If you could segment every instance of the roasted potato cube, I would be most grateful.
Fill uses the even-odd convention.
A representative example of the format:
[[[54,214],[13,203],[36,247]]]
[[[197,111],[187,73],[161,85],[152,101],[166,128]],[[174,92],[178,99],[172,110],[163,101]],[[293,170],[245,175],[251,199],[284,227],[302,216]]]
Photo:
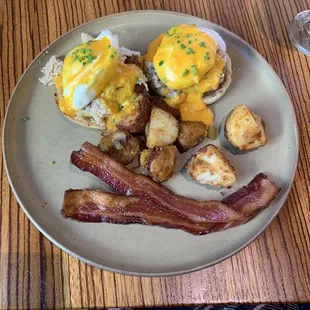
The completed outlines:
[[[105,153],[106,153],[120,163],[124,165],[131,163],[136,156],[140,153],[140,142],[138,138],[134,137],[131,134],[118,130],[108,135],[103,137],[100,141],[98,147]]]
[[[176,146],[165,146],[163,147],[156,147],[150,150],[149,149],[150,153],[147,159],[147,166],[149,171],[149,175],[157,182],[163,182],[167,180],[173,176],[174,170],[176,162]]]
[[[242,151],[249,150],[264,146],[267,142],[266,134],[265,133],[264,124],[261,118],[253,113],[244,105],[240,105],[235,107],[228,117],[226,121],[225,128],[225,136],[231,143],[234,147]]]
[[[207,128],[205,124],[203,122],[187,121],[180,121],[179,124],[179,131],[176,145],[180,153],[186,152],[188,150],[193,147],[202,142],[205,137],[206,132]]]
[[[122,130],[126,131],[130,133],[143,133],[146,125],[149,120],[150,116],[151,108],[148,97],[143,94],[140,94],[138,98],[137,98],[135,102],[136,108],[136,113],[133,115],[126,115],[120,119],[120,121],[115,125],[121,130]]]
[[[209,144],[199,150],[191,159],[187,166],[187,172],[190,177],[194,180],[202,184],[207,184],[216,187],[228,187],[232,185],[236,180],[235,171],[228,161],[215,145]]]
[[[157,146],[160,147],[169,145],[174,143],[177,138],[178,134],[178,123],[176,119],[172,115],[161,109],[157,108],[153,108],[151,114],[150,122],[148,130],[147,138],[147,142],[146,144],[148,148],[152,148]]]
[[[142,151],[140,155],[140,165],[143,167],[147,167],[148,160],[151,154],[152,150],[150,149],[146,149]]]

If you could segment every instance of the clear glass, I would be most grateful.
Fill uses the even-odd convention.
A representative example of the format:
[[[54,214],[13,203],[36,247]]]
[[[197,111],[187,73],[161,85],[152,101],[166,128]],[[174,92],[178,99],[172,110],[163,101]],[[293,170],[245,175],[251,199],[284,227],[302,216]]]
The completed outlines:
[[[310,10],[306,10],[306,11],[301,12],[295,16],[289,27],[289,35],[291,42],[295,45],[298,50],[308,56],[310,56]]]

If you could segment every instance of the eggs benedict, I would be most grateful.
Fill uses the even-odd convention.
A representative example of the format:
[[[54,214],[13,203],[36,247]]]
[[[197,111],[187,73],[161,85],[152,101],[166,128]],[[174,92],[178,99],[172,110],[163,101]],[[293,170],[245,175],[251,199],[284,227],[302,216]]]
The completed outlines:
[[[128,131],[133,132],[143,131],[148,117],[141,115],[149,112],[148,104],[146,78],[137,63],[136,57],[141,54],[119,46],[118,37],[107,30],[103,30],[97,38],[94,38],[89,35],[82,34],[82,44],[72,49],[66,56],[62,64],[61,69],[59,69],[60,60],[57,60],[57,73],[54,77],[54,82],[56,89],[56,100],[59,110],[69,119],[83,126],[101,129],[114,130],[120,123],[120,127],[124,126]]]
[[[206,105],[212,104],[223,96],[231,82],[231,62],[226,50],[226,44],[218,33],[210,29],[197,27],[194,25],[179,25],[171,27],[168,32],[162,34],[150,43],[146,54],[143,58],[144,67],[148,80],[155,92],[161,95],[168,105],[180,109],[181,119],[184,121],[200,121],[204,123],[208,126],[213,126],[213,113]]]

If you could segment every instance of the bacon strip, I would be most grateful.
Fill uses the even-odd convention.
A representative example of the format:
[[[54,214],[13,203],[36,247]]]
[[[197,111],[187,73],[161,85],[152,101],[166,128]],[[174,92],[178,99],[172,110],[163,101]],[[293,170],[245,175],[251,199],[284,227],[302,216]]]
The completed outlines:
[[[165,187],[157,183],[145,176],[139,175],[127,168],[123,166],[101,151],[95,146],[88,142],[85,142],[79,151],[73,151],[71,155],[71,163],[83,171],[89,172],[96,176],[117,191],[127,196],[135,196],[146,200],[155,207],[162,207],[174,214],[196,223],[219,223],[244,220],[245,216],[240,212],[233,209],[218,201],[200,201],[176,195]]]
[[[181,229],[195,235],[202,235],[217,231],[223,230],[240,225],[248,221],[257,213],[266,208],[279,191],[279,188],[263,174],[259,174],[246,186],[237,191],[222,201],[234,209],[238,209],[248,217],[242,220],[235,220],[225,223],[197,223],[170,212],[166,209],[159,206],[155,206],[146,199],[130,196],[122,196],[98,190],[85,189],[81,190],[74,190],[70,189],[65,192],[62,210],[62,213],[65,217],[84,222],[103,222],[121,224],[128,224],[137,223],[147,225],[154,225],[169,228]]]
[[[244,220],[237,221],[233,221],[228,223],[222,223],[213,228],[213,231],[217,231],[227,229],[236,226],[240,225],[247,222],[264,209],[268,207],[271,202],[276,196],[279,193],[280,189],[275,183],[269,180],[265,174],[259,173],[248,185],[243,187],[234,193],[229,196],[224,198],[222,202],[231,208],[240,212],[246,217]]]
[[[103,222],[121,224],[128,224],[137,223],[147,225],[154,225],[169,228],[181,229],[195,235],[201,235],[210,233],[217,224],[211,223],[206,224],[196,223],[169,212],[160,207],[156,207],[147,201],[140,198],[129,196],[122,196],[98,190],[85,189],[81,190],[74,190],[70,189],[65,192],[62,210],[62,214],[68,218],[83,222]]]

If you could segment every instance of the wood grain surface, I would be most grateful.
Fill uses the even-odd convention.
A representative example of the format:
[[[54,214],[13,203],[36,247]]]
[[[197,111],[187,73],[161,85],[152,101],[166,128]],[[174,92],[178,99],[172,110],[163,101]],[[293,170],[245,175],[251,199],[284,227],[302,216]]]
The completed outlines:
[[[17,203],[9,186],[1,156],[0,277],[0,309],[28,308],[32,309],[43,308],[120,307],[167,306],[197,304],[289,302],[310,302],[310,212],[309,208],[310,192],[310,59],[295,50],[288,38],[287,27],[294,15],[310,7],[309,0],[190,0],[99,0],[0,0],[0,27],[1,71],[0,78],[1,128],[8,102],[15,85],[23,72],[35,56],[48,44],[67,31],[87,21],[110,14],[132,10],[149,9],[171,10],[190,14],[210,20],[230,30],[248,42],[263,55],[279,75],[291,96],[297,115],[300,132],[300,157],[294,185],[286,203],[278,216],[258,239],[238,254],[218,265],[192,274],[165,278],[139,278],[109,273],[89,266],[69,256],[50,243],[29,221]]]

